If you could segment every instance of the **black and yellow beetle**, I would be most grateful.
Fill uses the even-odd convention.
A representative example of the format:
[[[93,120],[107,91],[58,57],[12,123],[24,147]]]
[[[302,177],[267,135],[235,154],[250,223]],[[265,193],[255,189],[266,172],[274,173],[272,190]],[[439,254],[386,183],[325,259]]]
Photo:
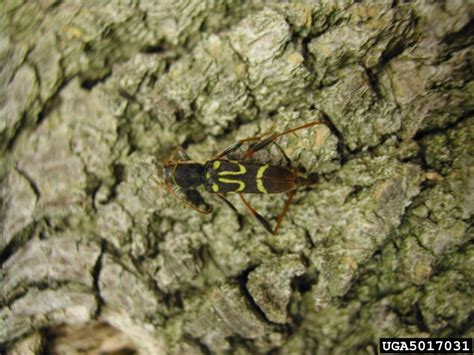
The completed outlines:
[[[300,186],[309,184],[310,180],[301,176],[292,168],[289,159],[287,167],[246,161],[258,151],[266,147],[280,137],[299,130],[326,123],[318,120],[286,131],[278,134],[267,134],[238,141],[212,157],[203,164],[190,159],[188,155],[181,149],[175,150],[170,159],[163,162],[165,181],[166,188],[172,195],[200,213],[207,214],[213,211],[213,207],[205,202],[197,190],[198,187],[203,186],[205,190],[216,195],[232,208],[237,209],[224,197],[225,193],[238,193],[241,199],[245,205],[269,233],[276,234],[283,218],[287,212],[296,189]],[[288,193],[288,198],[281,213],[278,217],[275,228],[251,206],[243,196],[244,193],[253,194],[269,194]],[[223,159],[238,149],[246,142],[256,142],[248,148],[238,160]],[[184,197],[177,196],[179,191]],[[205,208],[198,207],[205,204]],[[175,160],[176,155],[179,159]]]

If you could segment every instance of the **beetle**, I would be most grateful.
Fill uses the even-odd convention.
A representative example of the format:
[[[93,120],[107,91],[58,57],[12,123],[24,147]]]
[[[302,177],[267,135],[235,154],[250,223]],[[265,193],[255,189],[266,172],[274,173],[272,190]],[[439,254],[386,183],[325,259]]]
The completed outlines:
[[[203,214],[212,213],[213,205],[208,205],[196,189],[202,186],[208,192],[216,195],[235,211],[237,210],[230,201],[226,200],[225,193],[237,193],[244,204],[263,227],[271,234],[276,234],[285,215],[292,201],[294,194],[298,187],[312,184],[311,180],[301,176],[296,170],[291,167],[291,160],[283,153],[287,162],[287,167],[249,161],[254,154],[274,142],[282,136],[317,125],[326,124],[326,121],[318,120],[275,134],[269,133],[240,140],[202,163],[194,161],[180,148],[176,149],[168,160],[163,161],[165,187],[173,196],[195,210]],[[276,226],[272,228],[269,222],[254,209],[243,196],[243,194],[278,194],[287,193],[288,197],[281,212],[277,218]],[[246,142],[255,142],[237,160],[225,159],[240,148]]]

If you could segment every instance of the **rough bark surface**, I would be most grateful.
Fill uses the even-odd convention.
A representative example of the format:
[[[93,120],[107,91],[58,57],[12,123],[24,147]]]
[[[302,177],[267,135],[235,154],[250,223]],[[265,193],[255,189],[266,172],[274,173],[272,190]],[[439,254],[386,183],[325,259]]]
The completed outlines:
[[[238,353],[374,353],[380,336],[473,336],[473,257],[474,162],[473,5],[469,1],[419,2],[181,0],[177,1],[6,1],[0,3],[0,161],[1,201],[0,348],[12,353],[71,352],[75,350],[118,351],[109,341],[122,344],[122,350],[156,354],[233,352]],[[323,117],[330,123],[280,138],[278,143],[296,165],[320,177],[313,188],[300,190],[277,236],[270,236],[240,207],[240,216],[208,194],[215,212],[205,217],[183,206],[163,190],[161,161],[181,145],[194,160],[202,161],[232,142],[276,128],[278,132]],[[252,196],[249,201],[272,222],[282,207],[284,196]],[[282,155],[274,145],[260,159],[278,161]]]

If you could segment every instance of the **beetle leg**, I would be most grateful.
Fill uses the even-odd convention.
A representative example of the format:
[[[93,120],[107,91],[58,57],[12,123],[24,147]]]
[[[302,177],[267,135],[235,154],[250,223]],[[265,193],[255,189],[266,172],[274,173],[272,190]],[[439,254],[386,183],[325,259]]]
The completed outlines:
[[[192,190],[184,191],[179,188],[175,191],[171,186],[171,185],[165,182],[165,186],[169,193],[175,198],[182,203],[196,211],[202,214],[208,214],[212,212],[213,210],[213,206],[211,205],[207,205],[210,207],[206,210],[202,209],[197,206],[190,201],[189,198],[189,194],[192,193],[196,194],[204,201],[201,196],[197,190]],[[184,198],[178,195],[178,192],[184,193],[186,197],[187,198]]]
[[[276,234],[278,230],[283,219],[287,213],[292,201],[296,190],[293,190],[288,193],[288,197],[286,201],[285,202],[282,212],[279,215],[277,219],[277,221],[275,229],[273,230],[273,234]]]
[[[274,234],[274,232],[269,222],[254,209],[246,200],[243,196],[242,194],[239,194],[240,197],[245,206],[246,206],[258,221],[270,234]]]
[[[200,210],[205,212],[205,214],[207,214],[213,211],[213,206],[205,201],[205,200],[202,196],[197,189],[184,189],[186,190],[182,190],[183,194],[186,196],[186,200],[190,202],[193,206]],[[199,206],[204,206],[204,208],[199,208]]]
[[[274,143],[275,145],[279,150],[282,154],[287,164],[287,167],[290,168],[292,167],[292,162],[291,160],[287,155],[281,146],[275,142]]]
[[[216,195],[223,201],[233,210],[238,213],[238,211],[236,207],[228,200],[225,197],[223,193],[218,193],[214,194]]]
[[[169,161],[174,161],[175,156],[178,155],[178,160],[181,160],[188,161],[192,160],[187,154],[181,147],[176,147],[178,148],[174,149],[170,157]]]
[[[317,120],[309,123],[283,132],[278,134],[274,134],[269,137],[264,139],[252,146],[247,150],[243,156],[243,160],[251,158],[256,152],[264,148],[273,142],[277,139],[283,136],[294,132],[299,130],[304,129],[320,124],[326,124],[326,122],[321,120]]]
[[[241,193],[239,195],[244,204],[250,211],[262,226],[271,234],[275,235],[278,231],[283,219],[287,213],[292,202],[296,190],[293,190],[288,193],[288,197],[284,205],[282,212],[278,216],[276,225],[273,230],[270,223],[253,208],[243,196]]]
[[[176,162],[183,161],[192,161],[192,160],[182,148],[178,147],[176,148],[175,148],[171,154],[170,158],[162,161],[162,165],[165,167]],[[178,155],[178,160],[175,160],[176,155]]]

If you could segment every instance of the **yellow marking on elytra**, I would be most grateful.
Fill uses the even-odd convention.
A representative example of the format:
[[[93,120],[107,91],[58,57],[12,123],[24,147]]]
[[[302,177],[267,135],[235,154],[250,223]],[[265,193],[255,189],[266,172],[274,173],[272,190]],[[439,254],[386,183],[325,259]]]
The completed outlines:
[[[265,194],[265,193],[269,193],[268,192],[264,186],[263,183],[262,179],[258,179],[257,178],[256,183],[257,190]]]
[[[234,164],[235,164],[239,167],[239,171],[223,171],[218,173],[219,176],[232,175],[241,175],[246,173],[247,171],[246,167],[243,165],[237,162],[233,161],[230,162]]]
[[[268,192],[264,186],[263,183],[262,179],[265,171],[269,168],[269,164],[265,164],[258,169],[256,176],[256,184],[257,190],[263,193],[268,193]]]
[[[205,176],[207,180],[209,180],[211,176],[210,172],[206,172]]]
[[[247,171],[246,167],[238,162],[236,161],[230,161],[230,163],[232,163],[238,166],[240,170],[236,171],[229,171],[225,170],[218,173],[219,176],[238,175],[242,175],[246,173]],[[238,192],[244,191],[245,187],[246,187],[245,182],[235,179],[230,179],[219,177],[218,176],[218,181],[222,183],[229,184],[237,184],[238,186],[236,190],[233,191]]]
[[[267,164],[263,165],[258,169],[256,176],[257,179],[261,179],[263,177],[264,173],[269,167],[269,165]]]
[[[218,169],[220,168],[221,164],[221,162],[217,160],[213,162],[213,169],[217,170]]]
[[[214,192],[219,192],[219,186],[217,184],[213,183],[211,187]]]
[[[238,184],[240,186],[235,190],[233,191],[237,192],[240,192],[244,190],[246,185],[245,184],[244,182],[239,180],[222,178],[218,178],[218,181],[224,183]]]

